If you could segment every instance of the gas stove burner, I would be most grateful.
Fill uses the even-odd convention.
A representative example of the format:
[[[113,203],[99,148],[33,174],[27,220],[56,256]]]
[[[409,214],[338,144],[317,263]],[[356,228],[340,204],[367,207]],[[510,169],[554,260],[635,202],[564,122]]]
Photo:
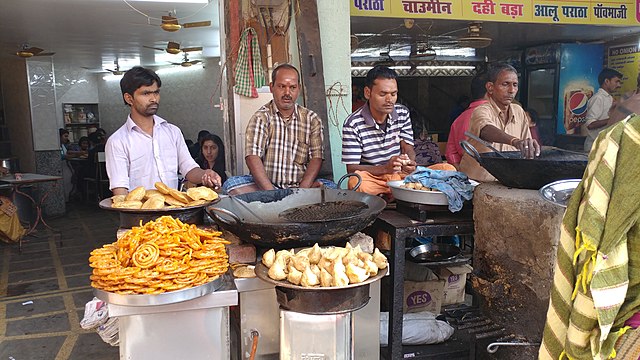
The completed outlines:
[[[278,216],[292,222],[319,222],[345,219],[360,215],[369,208],[366,203],[358,201],[335,201],[333,202],[328,202],[306,205],[293,208],[283,211]]]

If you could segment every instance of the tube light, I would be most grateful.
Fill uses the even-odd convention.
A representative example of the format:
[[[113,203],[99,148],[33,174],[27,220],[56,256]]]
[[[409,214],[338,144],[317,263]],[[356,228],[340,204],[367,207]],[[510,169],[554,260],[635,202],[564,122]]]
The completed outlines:
[[[448,66],[442,65],[430,66],[426,66],[423,65],[415,67],[420,70],[432,70],[441,69],[460,70],[473,70],[476,68],[473,66]]]

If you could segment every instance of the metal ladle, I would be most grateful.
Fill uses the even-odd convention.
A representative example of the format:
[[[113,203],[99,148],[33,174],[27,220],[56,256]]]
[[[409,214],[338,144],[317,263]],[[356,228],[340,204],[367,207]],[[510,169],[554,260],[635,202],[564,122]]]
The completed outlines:
[[[509,158],[505,155],[500,151],[494,147],[490,143],[471,133],[465,130],[464,134],[468,137],[477,141],[483,145],[494,151],[499,156],[503,158]]]

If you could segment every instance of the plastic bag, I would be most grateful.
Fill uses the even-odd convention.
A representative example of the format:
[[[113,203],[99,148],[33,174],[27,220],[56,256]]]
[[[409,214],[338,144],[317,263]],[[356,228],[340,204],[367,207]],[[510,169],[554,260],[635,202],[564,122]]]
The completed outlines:
[[[419,312],[415,313],[408,313],[403,315],[402,345],[416,345],[440,343],[446,341],[454,332],[454,328],[445,322],[440,320],[436,320],[436,315],[429,312]],[[380,346],[388,346],[388,312],[382,312],[380,315]]]
[[[107,321],[108,317],[108,307],[106,303],[94,297],[94,298],[85,305],[85,309],[84,316],[80,323],[81,327],[86,330],[92,329],[97,327],[101,325]]]

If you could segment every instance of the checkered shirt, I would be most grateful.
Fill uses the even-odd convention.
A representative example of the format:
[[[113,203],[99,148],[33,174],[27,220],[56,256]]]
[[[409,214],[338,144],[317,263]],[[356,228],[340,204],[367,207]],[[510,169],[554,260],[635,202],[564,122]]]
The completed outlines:
[[[294,113],[290,119],[286,120],[281,117],[274,102],[271,101],[259,109],[252,117],[247,126],[245,137],[245,156],[256,155],[262,159],[267,175],[273,184],[282,188],[297,187],[301,181],[308,164],[312,158],[324,158],[323,145],[323,130],[321,121],[317,114],[310,110],[296,104]]]

